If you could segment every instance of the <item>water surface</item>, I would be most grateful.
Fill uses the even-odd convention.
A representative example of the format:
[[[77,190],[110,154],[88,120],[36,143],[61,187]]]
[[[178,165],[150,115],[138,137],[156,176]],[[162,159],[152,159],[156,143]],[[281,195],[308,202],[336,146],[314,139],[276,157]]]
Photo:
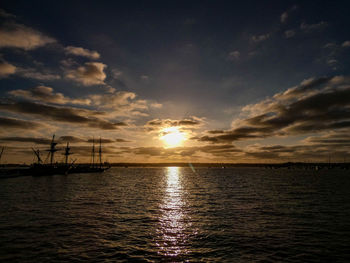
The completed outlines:
[[[350,170],[327,170],[315,171],[250,168],[232,168],[228,169],[206,168],[197,169],[170,167],[166,168],[114,168],[102,174],[74,174],[66,176],[24,177],[0,180],[0,262],[7,262],[160,262],[349,262],[350,226]]]

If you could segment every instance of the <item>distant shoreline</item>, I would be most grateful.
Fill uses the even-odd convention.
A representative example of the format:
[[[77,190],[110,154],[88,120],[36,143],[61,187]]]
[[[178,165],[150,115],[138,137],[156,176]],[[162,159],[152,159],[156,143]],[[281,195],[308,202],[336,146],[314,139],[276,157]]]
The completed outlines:
[[[253,167],[276,168],[290,168],[294,167],[298,168],[305,167],[317,167],[321,168],[328,167],[339,167],[350,168],[350,162],[328,163],[322,162],[324,163],[318,162],[296,162],[274,163],[188,163],[183,162],[179,163],[175,162],[169,162],[167,163],[110,163],[111,167],[145,167],[143,168],[152,167],[209,167],[218,168],[241,167]],[[27,167],[30,165],[20,164],[2,164],[0,167]],[[81,163],[84,164],[89,164],[87,163]]]

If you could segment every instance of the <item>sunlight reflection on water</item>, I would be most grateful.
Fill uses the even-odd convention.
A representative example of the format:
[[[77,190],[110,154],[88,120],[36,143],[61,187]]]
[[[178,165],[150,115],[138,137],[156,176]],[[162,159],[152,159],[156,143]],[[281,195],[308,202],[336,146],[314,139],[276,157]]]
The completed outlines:
[[[160,254],[168,256],[175,256],[187,254],[188,252],[185,245],[187,240],[185,218],[185,204],[183,196],[183,190],[180,177],[181,177],[181,172],[179,167],[168,167],[166,173],[167,179],[166,177],[167,182],[163,201],[160,207],[162,212],[159,221],[159,227],[158,231],[160,242],[158,245],[160,249]]]

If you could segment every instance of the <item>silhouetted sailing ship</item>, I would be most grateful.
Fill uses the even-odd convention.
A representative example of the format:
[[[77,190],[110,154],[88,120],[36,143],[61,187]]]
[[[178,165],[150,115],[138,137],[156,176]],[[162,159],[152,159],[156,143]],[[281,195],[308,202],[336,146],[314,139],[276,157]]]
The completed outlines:
[[[50,144],[50,148],[51,149],[45,150],[49,152],[48,156],[50,160],[49,163],[44,163],[41,158],[40,151],[41,150],[35,150],[33,147],[32,149],[37,159],[37,162],[33,163],[29,168],[29,169],[25,171],[28,175],[39,176],[49,175],[60,174],[67,174],[67,173],[69,166],[65,164],[59,163],[54,163],[54,155],[57,150],[56,147],[57,143],[53,140],[55,139],[55,135],[54,134]]]
[[[68,163],[68,158],[71,154],[69,145],[68,141],[64,153],[65,159],[65,163],[54,163],[54,155],[58,150],[56,147],[57,143],[55,141],[55,136],[54,134],[52,140],[50,144],[50,149],[46,150],[49,152],[49,163],[44,163],[41,158],[39,150],[32,149],[37,158],[37,162],[32,164],[26,172],[27,173],[34,176],[39,176],[61,174],[84,173],[90,173],[103,172],[111,167],[102,164],[102,148],[101,140],[100,138],[99,152],[98,150],[99,158],[99,163],[95,163],[95,144],[93,139],[92,156],[92,163],[88,165],[84,164],[74,164],[75,160],[73,163]]]
[[[102,148],[101,137],[99,141],[99,145],[98,154],[99,162],[95,162],[96,151],[95,150],[95,142],[93,138],[93,141],[91,159],[92,160],[90,165],[79,164],[77,165],[72,164],[69,168],[68,173],[89,173],[104,172],[104,171],[109,169],[110,165],[107,163],[103,164],[102,161]]]

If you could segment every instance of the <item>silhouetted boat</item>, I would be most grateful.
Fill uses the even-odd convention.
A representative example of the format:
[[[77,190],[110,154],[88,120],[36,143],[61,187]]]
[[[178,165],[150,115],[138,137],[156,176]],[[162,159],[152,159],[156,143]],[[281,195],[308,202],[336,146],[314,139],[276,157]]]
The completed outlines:
[[[96,154],[95,150],[95,146],[94,139],[93,140],[92,150],[91,157],[92,160],[90,165],[79,164],[77,165],[71,165],[68,170],[68,173],[100,173],[110,169],[110,165],[107,163],[102,163],[102,146],[101,139],[100,137],[99,144],[99,148],[98,152],[99,162],[95,162],[95,154]]]
[[[37,158],[37,162],[32,164],[25,172],[29,175],[36,176],[43,176],[61,174],[68,174],[69,168],[70,168],[70,164],[68,164],[68,155],[70,155],[69,150],[70,150],[68,142],[67,145],[65,154],[66,158],[66,162],[64,163],[54,163],[54,153],[59,150],[55,148],[57,144],[54,140],[56,135],[53,135],[50,145],[50,149],[46,150],[49,152],[48,158],[49,156],[50,162],[45,164],[42,160],[40,156],[40,151],[32,148],[33,151]]]
[[[40,156],[39,150],[32,149],[37,158],[37,162],[31,165],[30,168],[23,172],[28,175],[37,176],[42,176],[62,174],[85,173],[92,173],[103,172],[111,167],[102,164],[102,150],[101,140],[100,138],[99,152],[98,150],[99,158],[99,163],[95,163],[95,145],[93,139],[92,156],[92,161],[91,165],[86,165],[80,164],[68,163],[68,157],[72,154],[70,151],[69,143],[66,145],[64,154],[65,158],[65,163],[54,163],[54,155],[57,150],[56,147],[57,143],[54,141],[55,136],[54,134],[50,145],[50,149],[48,149],[50,161],[48,164],[44,164]]]

